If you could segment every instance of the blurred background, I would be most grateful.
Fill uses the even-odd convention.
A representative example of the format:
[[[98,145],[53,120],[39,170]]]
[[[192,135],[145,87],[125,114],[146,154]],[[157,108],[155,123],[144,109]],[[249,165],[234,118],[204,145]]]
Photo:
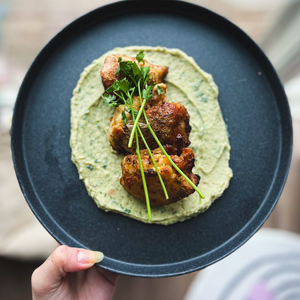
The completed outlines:
[[[25,74],[33,60],[44,45],[58,32],[69,23],[80,16],[98,7],[114,1],[104,0],[0,0],[0,299],[31,299],[30,278],[32,272],[52,251],[56,247],[56,243],[35,219],[22,196],[15,176],[11,159],[9,130],[11,125],[12,112],[17,93]],[[300,180],[300,143],[299,139],[300,129],[300,1],[284,0],[195,0],[190,2],[196,3],[224,16],[240,27],[261,46],[274,65],[284,85],[289,101],[293,118],[294,134],[294,150],[289,178],[278,205],[264,227],[283,229],[290,232],[300,233]],[[121,277],[115,294],[114,299],[170,299],[175,300],[184,299],[191,282],[197,274],[193,273],[185,276],[165,279],[144,279]],[[265,297],[252,299],[274,299]],[[300,299],[296,297],[288,299]]]

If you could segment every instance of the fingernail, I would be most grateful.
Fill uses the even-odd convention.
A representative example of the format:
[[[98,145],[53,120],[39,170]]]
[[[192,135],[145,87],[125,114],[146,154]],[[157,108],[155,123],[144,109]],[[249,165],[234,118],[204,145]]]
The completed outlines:
[[[97,251],[79,250],[77,256],[78,262],[82,264],[91,264],[97,263],[101,261],[102,261],[103,257],[103,253]]]
[[[96,256],[96,258],[95,262],[98,263],[102,261],[104,257],[103,253],[101,252],[96,251],[94,252]]]

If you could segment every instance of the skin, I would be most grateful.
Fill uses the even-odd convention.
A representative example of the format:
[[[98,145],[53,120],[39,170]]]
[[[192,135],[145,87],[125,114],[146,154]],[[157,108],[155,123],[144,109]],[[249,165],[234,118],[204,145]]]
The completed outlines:
[[[42,265],[33,272],[32,277],[32,292],[33,300],[47,300],[53,299],[58,300],[62,299],[67,300],[76,299],[80,300],[91,299],[108,300],[112,298],[118,275],[92,266],[97,262],[100,262],[103,258],[103,253],[64,246],[59,246]]]

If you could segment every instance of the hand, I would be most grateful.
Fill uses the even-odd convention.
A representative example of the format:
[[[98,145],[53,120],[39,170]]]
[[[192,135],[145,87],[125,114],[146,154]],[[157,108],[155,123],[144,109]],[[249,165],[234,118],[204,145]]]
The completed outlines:
[[[42,265],[33,272],[32,277],[32,290],[33,300],[44,300],[53,299],[57,300],[61,299],[68,300],[79,299],[77,300],[90,299],[108,300],[112,298],[118,275],[92,266],[103,259],[103,253],[64,246],[59,246]]]

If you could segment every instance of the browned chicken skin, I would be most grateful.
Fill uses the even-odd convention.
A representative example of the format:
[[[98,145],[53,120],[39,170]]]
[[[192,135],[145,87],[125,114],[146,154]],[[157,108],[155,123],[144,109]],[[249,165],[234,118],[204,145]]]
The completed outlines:
[[[137,62],[136,58],[123,55],[111,55],[106,57],[104,64],[100,72],[102,79],[103,84],[105,89],[109,88],[115,81],[121,79],[121,74],[116,75],[116,72],[119,66],[118,59],[120,56],[123,61],[133,61]],[[164,78],[168,73],[168,67],[156,65],[150,63],[145,60],[145,64],[139,62],[139,66],[145,67],[150,66],[150,77],[148,81],[149,85],[160,83],[162,82]]]
[[[169,145],[173,146],[178,154],[180,154],[183,148],[187,147],[190,143],[189,136],[191,129],[189,122],[189,115],[184,105],[177,103],[168,103],[168,100],[165,94],[166,90],[166,85],[160,84],[163,91],[159,96],[157,93],[157,89],[154,88],[152,99],[149,101],[145,107],[145,112],[148,120],[152,128],[162,145]],[[124,109],[123,104],[117,108],[113,117],[111,118],[109,132],[109,139],[112,146],[116,151],[135,153],[136,147],[135,138],[132,148],[127,147],[133,125],[133,122],[130,114],[126,113],[127,118],[127,122],[126,126],[122,120],[122,113]],[[150,149],[156,149],[158,146],[153,136],[147,126],[143,114],[138,124]],[[140,101],[138,97],[135,97],[133,106],[138,111],[140,107]],[[146,148],[141,138],[139,138],[140,149],[144,149]]]
[[[167,205],[178,201],[191,194],[195,191],[190,185],[172,166],[160,149],[156,149],[152,152],[160,174],[166,187],[170,199],[166,199],[155,169],[147,150],[140,151],[142,163],[147,184],[148,192],[151,205]],[[145,201],[145,196],[138,159],[136,155],[127,155],[123,160],[121,164],[122,170],[122,176],[120,180],[121,185],[130,193],[134,196]],[[174,155],[170,155],[172,160],[189,178],[196,186],[199,184],[200,178],[199,176],[192,173],[192,169],[194,166],[194,152],[189,148],[184,148],[180,156]],[[171,147],[169,147],[168,152],[174,154],[174,150],[170,151]]]

